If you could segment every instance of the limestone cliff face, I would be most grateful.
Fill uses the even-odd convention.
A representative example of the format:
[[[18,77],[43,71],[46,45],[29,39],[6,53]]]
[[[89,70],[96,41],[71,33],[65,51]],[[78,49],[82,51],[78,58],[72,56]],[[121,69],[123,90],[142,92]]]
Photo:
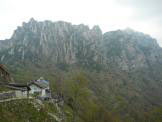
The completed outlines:
[[[152,38],[148,35],[138,32],[136,32],[130,29],[128,29],[121,31],[121,30],[109,32],[105,33],[103,37],[103,48],[101,49],[104,49],[105,56],[111,60],[108,61],[115,63],[123,70],[129,70],[141,68],[147,68],[155,64],[161,64],[162,62],[162,58],[161,53],[162,55],[162,50],[157,43],[155,39]]]
[[[123,70],[129,70],[141,68],[146,68],[154,64],[162,64],[162,58],[161,54],[162,50],[157,43],[155,39],[153,39],[149,36],[139,32],[136,32],[130,29],[113,31],[102,34],[101,30],[98,26],[94,26],[91,30],[88,26],[82,24],[78,25],[73,25],[70,23],[61,21],[55,22],[48,21],[38,22],[32,18],[28,23],[23,23],[21,27],[18,27],[14,32],[14,33],[10,40],[0,41],[0,62],[8,64],[12,64],[15,62],[29,62],[34,63],[49,62],[53,64],[66,64],[70,65],[75,64],[81,64],[84,66],[93,66],[91,67],[101,66],[108,67],[108,65],[114,64]]]
[[[38,22],[33,19],[32,19],[27,23],[23,23],[22,27],[18,27],[15,31],[12,37],[11,36],[9,47],[2,51],[4,53],[1,53],[0,57],[4,57],[2,61],[11,63],[10,62],[9,57],[14,59],[13,60],[13,61],[18,60],[29,60],[35,63],[41,61],[39,60],[44,60],[49,61],[56,64],[59,63],[71,64],[80,63],[86,65],[92,62],[93,60],[96,64],[99,60],[99,55],[98,57],[95,53],[98,49],[98,47],[102,39],[102,33],[99,27],[95,26],[93,29],[89,29],[89,27],[81,24],[82,25],[73,25],[70,23],[60,21],[54,23],[50,21]]]
[[[10,47],[9,43],[10,45],[10,41],[8,40],[0,40],[0,52],[1,50],[5,50],[5,49]]]

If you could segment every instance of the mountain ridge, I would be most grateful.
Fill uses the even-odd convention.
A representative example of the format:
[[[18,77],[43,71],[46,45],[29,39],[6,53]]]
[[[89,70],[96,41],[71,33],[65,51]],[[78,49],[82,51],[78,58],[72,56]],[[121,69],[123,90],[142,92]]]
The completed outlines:
[[[89,90],[93,93],[95,99],[104,106],[104,108],[114,114],[119,116],[123,122],[132,121],[144,122],[150,114],[148,113],[152,108],[161,106],[162,100],[161,94],[162,88],[162,48],[160,47],[155,39],[146,34],[129,29],[112,31],[103,33],[99,27],[100,26],[95,26],[91,29],[87,26],[82,24],[78,25],[73,25],[69,23],[61,21],[57,22],[45,21],[39,22],[33,19],[32,19],[27,23],[23,23],[23,25],[17,28],[10,40],[0,41],[0,63],[7,65],[9,69],[16,81],[26,82],[41,76],[44,76],[50,79],[52,88],[54,87],[56,92],[60,92],[62,89],[77,85],[74,77],[75,77],[82,72],[80,78],[84,81],[85,79],[90,82],[85,88]],[[82,110],[89,110],[85,103]],[[62,91],[66,97],[67,93]],[[71,84],[66,86],[67,83]],[[71,81],[74,81],[72,85]],[[144,115],[147,113],[148,116]]]
[[[50,61],[55,64],[65,64],[69,65],[74,64],[80,64],[84,66],[91,65],[95,65],[92,67],[96,67],[101,65],[106,66],[110,62],[116,63],[123,70],[129,70],[135,68],[148,67],[148,62],[152,64],[157,63],[162,63],[161,49],[156,40],[145,34],[140,32],[135,31],[129,28],[122,30],[113,31],[102,33],[101,29],[97,26],[95,26],[91,29],[87,26],[82,24],[78,25],[73,25],[70,23],[61,21],[55,22],[47,21],[43,21],[39,22],[31,18],[29,22],[27,23],[24,22],[22,25],[15,30],[11,38],[11,39],[5,41],[1,41],[1,52],[6,52],[6,55],[0,55],[1,62],[9,63],[7,57],[13,58],[12,60],[22,61],[29,60],[35,63],[41,61],[41,57],[46,60]],[[147,52],[147,57],[145,56]],[[16,56],[13,55],[16,54]]]

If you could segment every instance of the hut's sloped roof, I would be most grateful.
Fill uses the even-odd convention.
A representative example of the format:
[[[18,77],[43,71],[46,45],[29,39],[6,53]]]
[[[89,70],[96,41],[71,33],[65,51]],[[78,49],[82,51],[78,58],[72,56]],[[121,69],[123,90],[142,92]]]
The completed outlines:
[[[37,86],[43,89],[46,88],[50,87],[49,86],[49,85],[48,81],[47,81],[43,79],[39,80],[41,79],[39,79],[35,81],[31,81],[29,84],[29,86],[32,85],[32,84]]]

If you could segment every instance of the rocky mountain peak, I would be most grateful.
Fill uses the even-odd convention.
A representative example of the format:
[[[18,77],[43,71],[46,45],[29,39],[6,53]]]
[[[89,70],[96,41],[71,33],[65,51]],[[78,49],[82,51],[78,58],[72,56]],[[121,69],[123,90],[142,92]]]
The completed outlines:
[[[70,23],[62,21],[55,22],[47,21],[43,21],[39,22],[32,18],[26,23],[24,22],[21,26],[16,29],[11,39],[5,41],[5,44],[0,43],[3,45],[0,51],[0,58],[2,62],[7,63],[17,62],[21,61],[28,63],[28,62],[39,63],[47,61],[54,64],[58,65],[69,65],[80,64],[87,67],[88,66],[92,67],[105,66],[114,64],[124,70],[129,70],[141,68],[147,68],[155,64],[162,62],[161,49],[157,43],[157,41],[149,36],[140,32],[135,31],[129,28],[122,30],[113,31],[107,32],[103,34],[99,26],[95,26],[91,29],[87,26],[83,24],[77,25],[73,25]]]
[[[102,34],[102,31],[98,25],[94,25],[96,26],[93,26],[92,30],[94,31]]]
[[[119,30],[105,33],[104,36],[104,42],[103,44],[105,45],[103,49],[105,50],[104,52],[106,53],[107,57],[111,57],[112,62],[117,62],[118,65],[124,70],[134,69],[141,68],[147,68],[152,65],[157,64],[158,61],[162,62],[161,57],[161,49],[158,44],[156,40],[150,37],[150,36],[140,32],[137,32],[131,29],[127,29],[125,30]]]

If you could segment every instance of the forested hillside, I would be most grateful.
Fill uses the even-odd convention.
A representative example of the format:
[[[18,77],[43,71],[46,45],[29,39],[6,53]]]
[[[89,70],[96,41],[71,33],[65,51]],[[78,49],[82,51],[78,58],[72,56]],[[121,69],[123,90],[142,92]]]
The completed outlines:
[[[28,23],[24,23],[16,29],[10,39],[0,41],[0,63],[6,66],[14,79],[18,82],[28,82],[29,80],[36,79],[41,76],[43,76],[50,81],[51,87],[53,92],[63,94],[65,102],[65,107],[64,109],[69,122],[116,122],[120,121],[127,122],[144,122],[153,121],[158,122],[162,121],[161,114],[162,98],[161,94],[162,90],[162,48],[158,45],[157,41],[148,35],[140,32],[137,32],[131,29],[119,30],[103,33],[99,27],[100,26],[95,26],[91,29],[87,26],[82,24],[80,25],[74,25],[63,21],[55,22],[48,21],[38,22],[32,18]]]

